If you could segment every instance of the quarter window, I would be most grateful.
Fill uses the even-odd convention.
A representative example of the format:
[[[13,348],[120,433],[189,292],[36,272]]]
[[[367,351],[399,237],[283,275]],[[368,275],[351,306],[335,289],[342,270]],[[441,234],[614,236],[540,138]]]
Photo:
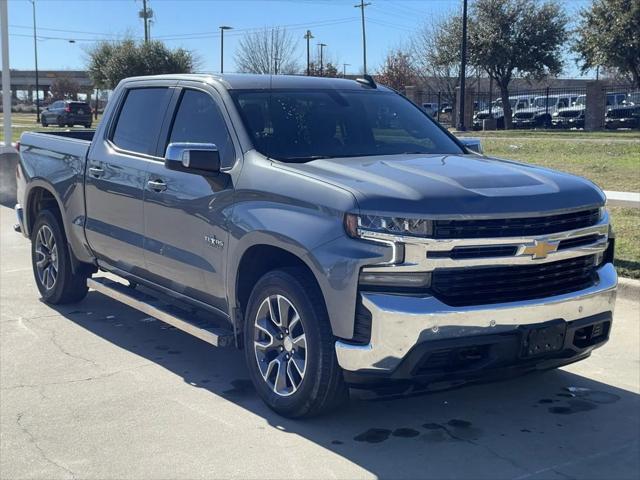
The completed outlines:
[[[149,155],[155,155],[158,138],[170,95],[169,89],[165,87],[158,88],[142,88],[129,90],[119,114],[111,140],[118,147],[128,151]]]
[[[208,94],[202,91],[185,89],[175,116],[170,136],[169,143],[183,142],[196,143],[209,143],[217,146],[220,155],[221,167],[228,167],[233,164],[235,155],[232,141],[224,119],[214,99]]]

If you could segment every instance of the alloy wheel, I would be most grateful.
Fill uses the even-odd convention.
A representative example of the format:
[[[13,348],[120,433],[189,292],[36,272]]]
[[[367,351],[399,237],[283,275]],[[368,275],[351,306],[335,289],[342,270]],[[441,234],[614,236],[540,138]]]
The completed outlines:
[[[44,286],[46,290],[50,290],[54,288],[58,275],[59,261],[57,245],[52,231],[50,227],[46,225],[42,225],[37,234],[35,241],[36,269],[39,281]]]
[[[265,298],[258,309],[254,323],[254,347],[255,355],[261,375],[267,384],[277,395],[284,396],[293,395],[300,387],[305,375],[308,355],[306,338],[302,321],[298,312],[291,302],[285,297],[281,295],[271,295]]]

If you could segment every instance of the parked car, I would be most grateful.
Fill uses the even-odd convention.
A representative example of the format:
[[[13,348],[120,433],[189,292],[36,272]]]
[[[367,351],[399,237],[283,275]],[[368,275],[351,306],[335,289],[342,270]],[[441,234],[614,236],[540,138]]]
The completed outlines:
[[[640,128],[640,104],[636,105],[630,104],[622,104],[608,109],[605,115],[605,128],[610,129],[633,128]]]
[[[640,92],[632,92],[627,94],[626,98],[624,99],[622,103],[626,105],[640,105]]]
[[[60,127],[66,126],[71,127],[75,125],[82,125],[89,129],[92,125],[92,110],[88,103],[79,101],[73,101],[62,100],[54,102],[42,111],[40,117],[42,126],[46,127],[50,125],[56,125]]]
[[[579,94],[563,94],[561,95],[549,95],[537,96],[534,100],[532,105],[528,108],[521,109],[514,114],[513,119],[514,128],[550,128],[552,125],[552,118],[553,114],[561,109],[568,107],[577,101]]]
[[[584,128],[585,111],[586,101],[586,95],[579,95],[570,107],[560,108],[552,114],[551,125],[554,128]]]
[[[17,229],[31,240],[34,278],[44,302],[61,305],[83,299],[89,287],[214,345],[243,347],[248,373],[259,396],[280,415],[298,417],[321,413],[345,400],[349,387],[404,393],[436,384],[440,387],[562,366],[586,358],[610,338],[617,281],[613,260],[614,244],[603,192],[591,182],[569,174],[484,156],[472,151],[407,99],[367,78],[356,80],[290,76],[223,75],[167,75],[126,79],[118,85],[96,132],[23,133],[19,147]]]
[[[619,92],[615,93],[606,93],[606,108],[607,110],[622,104],[627,100],[627,94],[623,92]]]
[[[491,103],[491,110],[487,108],[476,113],[473,117],[473,129],[478,130],[482,128],[482,121],[493,117],[496,121],[498,130],[504,128],[504,113],[501,99],[497,99]],[[534,99],[534,97],[529,95],[521,95],[509,97],[512,112],[527,108],[530,106]]]
[[[423,102],[422,107],[425,112],[432,117],[433,117],[437,116],[438,110],[438,104],[436,103],[424,103]]]

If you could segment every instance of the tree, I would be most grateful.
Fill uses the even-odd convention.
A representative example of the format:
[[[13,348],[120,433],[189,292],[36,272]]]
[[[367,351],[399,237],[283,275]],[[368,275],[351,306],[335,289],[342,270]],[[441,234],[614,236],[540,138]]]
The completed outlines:
[[[240,41],[235,56],[235,61],[239,71],[245,73],[270,74],[293,74],[299,72],[299,66],[296,59],[297,55],[297,42],[284,28],[274,27],[246,34]]]
[[[471,62],[485,70],[499,87],[504,111],[505,129],[512,128],[512,113],[509,101],[509,84],[516,75],[541,78],[547,75],[557,75],[562,70],[562,47],[567,38],[567,17],[561,10],[559,4],[548,1],[541,3],[535,0],[478,0],[471,5],[469,20],[469,51]]]
[[[590,7],[581,11],[576,40],[573,45],[573,49],[579,55],[579,63],[583,72],[601,66],[616,70],[625,76],[631,77],[636,87],[640,88],[640,2],[636,0],[594,0]]]
[[[389,52],[386,57],[382,68],[378,74],[377,78],[378,82],[395,89],[402,92],[407,85],[416,85],[417,75],[411,61],[411,56],[400,49],[396,49]]]
[[[79,92],[80,88],[79,84],[72,79],[66,76],[58,77],[52,82],[50,89],[51,95],[53,100],[76,99]]]
[[[88,51],[89,58],[88,63],[89,74],[98,89],[113,89],[122,79],[133,76],[179,73],[191,73],[196,67],[197,61],[192,53],[182,48],[172,50],[159,41],[152,41],[144,43],[138,43],[130,39],[114,42],[101,42]]]
[[[326,62],[327,63],[323,62],[323,67],[321,72],[319,61],[313,61],[309,63],[310,76],[320,76],[336,78],[338,77],[338,70],[334,63],[330,61]]]
[[[425,83],[439,92],[443,92],[446,101],[453,105],[455,101],[455,92],[459,84],[460,50],[460,41],[462,34],[462,20],[460,16],[444,16],[433,19],[424,25],[411,40],[411,50],[412,62],[415,67],[416,75]]]

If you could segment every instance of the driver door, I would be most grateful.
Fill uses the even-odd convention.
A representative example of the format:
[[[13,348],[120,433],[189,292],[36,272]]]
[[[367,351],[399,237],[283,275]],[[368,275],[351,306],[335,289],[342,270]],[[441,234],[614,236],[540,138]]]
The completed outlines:
[[[228,238],[227,223],[233,192],[232,176],[226,173],[235,163],[235,151],[219,99],[214,91],[191,88],[177,88],[175,94],[178,98],[171,122],[165,136],[164,152],[170,143],[186,142],[215,144],[220,154],[221,172],[214,176],[206,176],[192,172],[167,169],[163,162],[148,162],[143,196],[144,222],[144,256],[148,275],[154,282],[175,291],[226,311],[226,293],[224,282]]]

